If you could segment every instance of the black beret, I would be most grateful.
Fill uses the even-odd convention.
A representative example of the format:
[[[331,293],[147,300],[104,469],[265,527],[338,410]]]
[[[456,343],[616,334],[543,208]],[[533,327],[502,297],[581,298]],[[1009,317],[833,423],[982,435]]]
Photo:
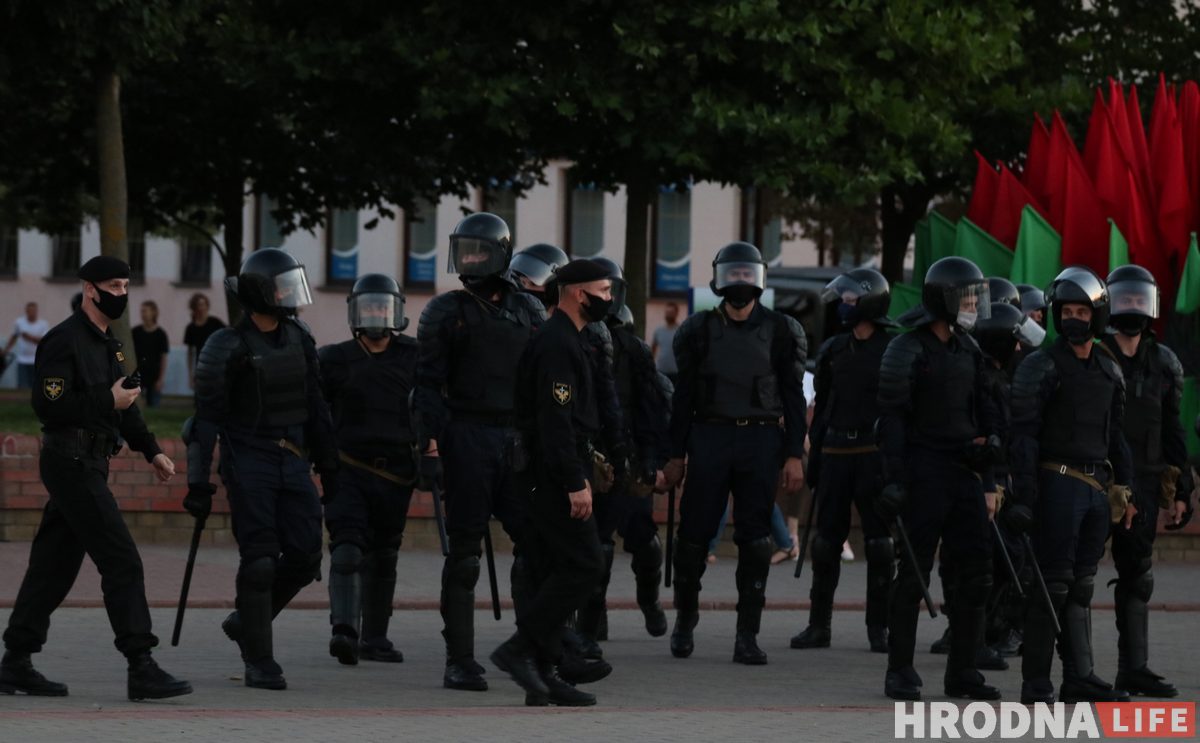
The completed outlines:
[[[609,270],[598,263],[588,259],[575,259],[555,270],[554,274],[558,285],[585,283],[609,278]]]
[[[130,266],[125,262],[117,258],[110,256],[99,255],[90,259],[80,267],[77,275],[79,279],[91,282],[100,282],[112,279],[130,279]]]

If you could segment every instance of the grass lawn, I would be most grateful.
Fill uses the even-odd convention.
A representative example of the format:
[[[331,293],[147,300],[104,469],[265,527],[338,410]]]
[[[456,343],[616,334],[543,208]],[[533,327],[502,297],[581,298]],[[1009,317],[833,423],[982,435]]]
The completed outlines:
[[[159,438],[178,438],[184,421],[193,411],[191,397],[165,398],[157,409],[148,409],[139,404],[150,430]],[[24,434],[37,435],[41,433],[40,425],[30,405],[27,393],[22,393],[5,391],[0,398],[0,433]]]

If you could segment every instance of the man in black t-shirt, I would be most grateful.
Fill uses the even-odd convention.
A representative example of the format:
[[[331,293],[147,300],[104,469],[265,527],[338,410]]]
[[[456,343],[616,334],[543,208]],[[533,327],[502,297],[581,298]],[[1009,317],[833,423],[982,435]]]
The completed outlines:
[[[184,344],[188,349],[188,363],[189,387],[194,387],[194,369],[201,350],[208,338],[218,330],[225,327],[225,323],[219,319],[209,315],[209,301],[206,295],[198,292],[189,299],[189,309],[193,318],[184,331]]]
[[[158,324],[158,309],[156,303],[148,300],[143,302],[140,307],[142,324],[132,329],[132,333],[137,359],[137,367],[141,374],[143,388],[148,407],[157,407],[160,401],[169,350],[169,340],[167,334]]]

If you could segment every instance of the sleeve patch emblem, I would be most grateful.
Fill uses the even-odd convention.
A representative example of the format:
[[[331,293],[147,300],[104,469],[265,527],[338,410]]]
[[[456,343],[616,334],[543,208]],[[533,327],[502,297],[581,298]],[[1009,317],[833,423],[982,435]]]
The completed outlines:
[[[572,395],[572,387],[566,383],[556,382],[553,384],[552,393],[555,401],[560,405],[566,406],[571,401]]]
[[[63,378],[57,377],[48,377],[43,379],[43,392],[46,398],[52,401],[59,399],[65,391],[65,382]]]

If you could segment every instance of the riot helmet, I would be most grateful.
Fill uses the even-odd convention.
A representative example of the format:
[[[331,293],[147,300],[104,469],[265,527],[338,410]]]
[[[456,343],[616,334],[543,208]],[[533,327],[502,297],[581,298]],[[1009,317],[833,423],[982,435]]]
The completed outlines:
[[[1111,309],[1109,323],[1124,335],[1136,336],[1148,329],[1154,319],[1159,318],[1160,308],[1160,293],[1154,276],[1145,268],[1135,265],[1126,265],[1113,270],[1109,275],[1107,280]]]
[[[1075,345],[1081,345],[1102,334],[1108,323],[1110,308],[1109,292],[1106,285],[1094,272],[1083,266],[1072,266],[1063,270],[1050,285],[1047,295],[1055,330]],[[1064,322],[1062,315],[1063,306],[1067,304],[1079,304],[1089,307],[1092,313],[1091,320],[1085,327],[1075,320]]]
[[[1040,346],[1046,335],[1045,330],[1033,320],[1023,314],[1018,308],[1007,302],[991,302],[990,317],[980,319],[971,331],[982,350],[1002,366],[1008,366],[1015,353],[1018,343],[1025,347],[1034,348]]]
[[[247,310],[258,313],[275,315],[280,317],[294,315],[297,309],[313,302],[304,266],[289,254],[279,248],[262,248],[251,253],[245,260],[233,286],[239,301]]]
[[[828,304],[836,304],[836,313],[843,327],[852,327],[863,321],[876,321],[886,318],[891,303],[890,284],[882,274],[872,268],[857,268],[840,275],[827,284],[821,295],[824,302]]]
[[[719,250],[712,262],[714,276],[710,284],[713,291],[735,308],[739,309],[744,307],[761,296],[765,288],[766,264],[758,248],[749,243],[738,241],[729,244]]]
[[[990,295],[987,281],[978,267],[968,259],[956,256],[950,256],[941,259],[932,264],[927,272],[922,289],[922,305],[931,316],[968,331],[973,327],[976,321],[990,316]]]
[[[625,304],[627,293],[627,285],[623,275],[623,270],[619,265],[607,257],[600,256],[590,259],[607,270],[611,285],[612,304],[609,315],[616,316]]]
[[[449,273],[457,273],[467,284],[501,275],[508,268],[512,252],[511,236],[508,226],[501,217],[485,212],[479,212],[468,216],[458,223],[451,234],[448,267]]]
[[[1001,302],[1015,306],[1019,309],[1023,309],[1021,302],[1021,295],[1016,285],[1006,278],[995,276],[988,278],[990,301],[993,303]]]
[[[373,273],[362,276],[355,282],[347,299],[349,325],[356,337],[362,335],[374,340],[382,339],[391,333],[404,331],[408,324],[408,320],[404,315],[405,298],[399,284],[392,278],[383,274]]]

